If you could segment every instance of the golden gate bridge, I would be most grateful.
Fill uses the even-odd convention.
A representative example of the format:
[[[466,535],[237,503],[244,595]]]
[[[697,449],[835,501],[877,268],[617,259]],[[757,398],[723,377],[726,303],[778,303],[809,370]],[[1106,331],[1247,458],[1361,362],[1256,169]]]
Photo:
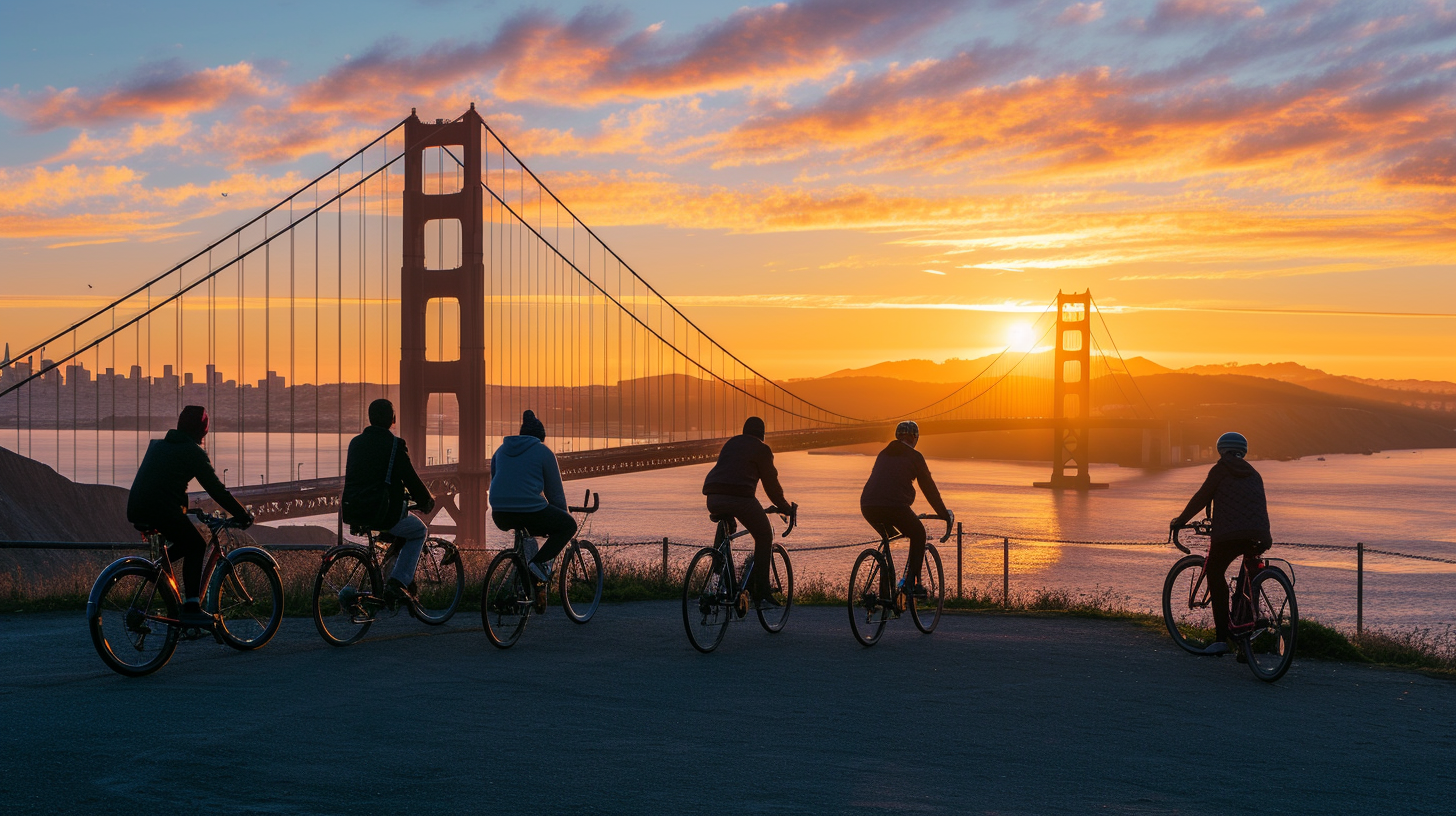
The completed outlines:
[[[337,510],[346,441],[363,426],[367,402],[382,396],[397,401],[401,432],[463,541],[484,541],[490,454],[502,436],[514,433],[523,409],[532,407],[547,425],[567,480],[708,462],[751,413],[764,417],[775,450],[792,451],[885,440],[900,419],[917,419],[924,433],[1050,429],[1051,488],[1091,489],[1087,440],[1092,429],[1141,428],[1145,464],[1168,465],[1168,426],[1142,397],[1089,292],[1057,295],[1038,319],[1034,348],[1001,351],[973,378],[930,403],[894,416],[859,416],[806,399],[733,354],[641,277],[533,173],[472,107],[456,119],[424,122],[411,115],[292,194],[178,264],[0,364],[0,442],[79,481],[127,485],[151,434],[166,429],[184,404],[205,404],[214,420],[208,449],[233,493],[262,520],[317,515]]]

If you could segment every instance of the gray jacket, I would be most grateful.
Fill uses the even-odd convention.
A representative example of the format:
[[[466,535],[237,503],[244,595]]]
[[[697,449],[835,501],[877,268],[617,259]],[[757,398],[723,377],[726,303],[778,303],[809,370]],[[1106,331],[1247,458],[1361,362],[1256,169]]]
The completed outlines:
[[[558,463],[552,451],[535,436],[516,435],[506,437],[491,459],[490,506],[496,510],[519,512],[536,512],[552,505],[564,510],[568,507]]]

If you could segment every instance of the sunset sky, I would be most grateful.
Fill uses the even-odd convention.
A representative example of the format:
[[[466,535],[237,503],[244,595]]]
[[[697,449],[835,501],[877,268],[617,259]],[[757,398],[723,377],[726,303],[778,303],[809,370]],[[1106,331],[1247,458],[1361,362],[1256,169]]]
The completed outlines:
[[[1185,0],[1002,2],[812,0],[761,6],[727,2],[526,5],[512,2],[186,3],[62,2],[8,7],[0,50],[0,339],[18,347],[171,265],[289,192],[418,108],[422,118],[455,117],[472,102],[544,180],[648,280],[743,358],[780,377],[810,376],[887,359],[969,357],[1006,345],[1058,290],[1092,289],[1122,350],[1169,365],[1293,360],[1345,375],[1456,380],[1456,2]]]

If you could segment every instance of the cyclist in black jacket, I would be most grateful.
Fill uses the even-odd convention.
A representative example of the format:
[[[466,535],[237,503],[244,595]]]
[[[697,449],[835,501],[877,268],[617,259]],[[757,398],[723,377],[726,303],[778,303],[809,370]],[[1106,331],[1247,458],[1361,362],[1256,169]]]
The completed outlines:
[[[212,626],[212,618],[201,611],[199,603],[201,574],[206,542],[187,515],[187,487],[194,478],[214,501],[235,518],[242,520],[240,529],[252,525],[253,518],[222,484],[201,444],[208,431],[208,414],[203,406],[186,406],[179,416],[176,429],[168,431],[164,438],[151,441],[136,474],[128,498],[127,519],[139,529],[156,529],[171,545],[168,549],[169,558],[183,558],[184,602],[179,621],[184,627]]]
[[[389,399],[373,400],[368,408],[369,426],[351,440],[347,453],[341,515],[343,522],[385,531],[404,540],[396,557],[394,568],[384,587],[385,597],[399,599],[407,596],[428,531],[424,521],[407,511],[406,490],[423,514],[434,509],[434,499],[412,465],[405,442],[390,431],[396,421],[395,409]],[[372,487],[385,484],[386,475],[389,479],[383,506],[364,507],[360,497],[367,496]]]
[[[909,551],[901,587],[906,589],[905,595],[913,593],[919,599],[925,598],[925,589],[918,583],[927,539],[925,527],[912,508],[916,496],[915,483],[938,516],[953,523],[954,516],[945,506],[923,455],[915,450],[919,437],[918,425],[912,421],[904,421],[897,426],[895,440],[879,453],[861,496],[862,515],[876,531],[892,535],[897,532],[906,536],[909,542]],[[902,612],[902,594],[897,592],[896,612]]]
[[[772,528],[765,512],[755,496],[760,480],[766,494],[774,506],[787,510],[790,506],[779,482],[771,448],[764,442],[765,424],[761,418],[752,415],[745,421],[742,434],[729,439],[722,448],[716,464],[708,473],[702,490],[710,516],[732,516],[752,534],[755,544],[752,573],[748,578],[750,596],[755,606],[765,605],[777,606],[778,602],[772,598],[769,582],[770,561],[772,554]]]
[[[1271,547],[1272,539],[1266,498],[1262,477],[1246,460],[1248,441],[1241,433],[1229,432],[1220,436],[1216,444],[1221,458],[1210,470],[1203,484],[1190,500],[1182,513],[1170,521],[1170,529],[1179,528],[1201,510],[1212,507],[1213,527],[1205,569],[1215,625],[1215,638],[1204,650],[1205,654],[1222,654],[1229,651],[1230,621],[1230,599],[1225,573],[1237,556],[1256,557]]]

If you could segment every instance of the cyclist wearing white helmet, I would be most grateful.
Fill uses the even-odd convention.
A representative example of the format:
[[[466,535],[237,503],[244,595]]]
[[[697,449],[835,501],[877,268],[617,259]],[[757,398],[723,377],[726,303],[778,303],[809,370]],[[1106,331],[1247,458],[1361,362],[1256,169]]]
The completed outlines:
[[[1206,567],[1216,638],[1203,650],[1207,654],[1222,654],[1229,651],[1230,623],[1230,599],[1225,573],[1236,557],[1254,558],[1267,550],[1272,543],[1265,491],[1261,475],[1246,460],[1248,442],[1242,434],[1230,432],[1219,437],[1216,445],[1221,458],[1210,470],[1203,484],[1190,500],[1182,513],[1170,521],[1170,528],[1179,528],[1201,510],[1210,509],[1213,527]]]
[[[909,542],[909,553],[902,583],[907,593],[923,600],[925,592],[918,582],[926,545],[926,529],[912,508],[916,496],[915,483],[938,516],[953,522],[954,516],[945,506],[923,455],[915,450],[919,437],[918,425],[912,421],[905,421],[898,424],[895,440],[879,453],[861,496],[862,515],[877,532],[897,532],[906,536]],[[897,602],[896,612],[904,611]],[[897,592],[897,599],[904,596]]]

